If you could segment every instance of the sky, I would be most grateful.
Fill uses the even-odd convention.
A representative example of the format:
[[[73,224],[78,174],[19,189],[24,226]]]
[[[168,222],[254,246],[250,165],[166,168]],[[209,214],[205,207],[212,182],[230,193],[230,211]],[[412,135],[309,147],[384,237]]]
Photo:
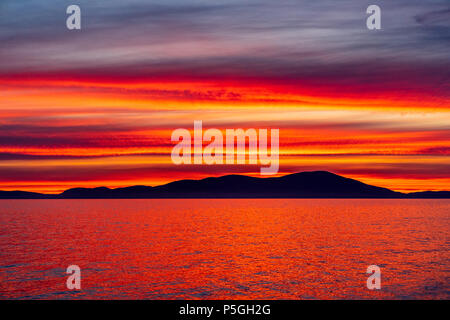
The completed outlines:
[[[69,0],[1,0],[0,8],[0,190],[23,190],[54,193],[73,187],[155,185],[186,178],[196,179],[235,173],[259,176],[260,165],[174,165],[169,157],[174,144],[170,138],[173,130],[179,128],[192,129],[194,120],[202,120],[204,128],[276,128],[280,130],[280,175],[303,171],[326,170],[372,184],[406,192],[426,190],[450,190],[450,3],[445,0],[401,0],[391,1],[339,0],[296,1],[238,0],[219,1]],[[366,7],[376,3],[381,9],[381,30],[368,30],[366,26]],[[81,7],[81,30],[68,30],[66,8],[74,3]]]

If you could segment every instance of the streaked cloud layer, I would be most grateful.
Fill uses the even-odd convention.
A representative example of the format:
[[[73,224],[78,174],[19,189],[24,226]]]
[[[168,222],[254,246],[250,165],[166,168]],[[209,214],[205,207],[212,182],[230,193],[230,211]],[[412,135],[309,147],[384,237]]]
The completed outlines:
[[[399,190],[450,189],[449,161],[450,139],[450,7],[447,1],[376,1],[382,9],[382,30],[374,32],[365,28],[366,8],[373,1],[139,1],[77,1],[82,10],[82,31],[70,31],[65,28],[66,9],[73,1],[7,1],[0,2],[0,153],[0,189],[21,189],[55,191],[78,185],[107,185],[154,184],[187,177],[194,178],[236,172],[256,175],[259,170],[250,166],[203,166],[177,167],[170,163],[170,132],[177,127],[191,128],[194,120],[203,120],[205,126],[223,128],[246,127],[280,127],[281,173],[317,169],[324,169]]]

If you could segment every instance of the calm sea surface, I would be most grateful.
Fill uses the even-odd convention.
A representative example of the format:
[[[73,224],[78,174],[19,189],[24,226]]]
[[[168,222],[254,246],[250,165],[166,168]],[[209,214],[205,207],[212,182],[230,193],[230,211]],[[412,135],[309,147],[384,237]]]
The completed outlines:
[[[450,299],[450,271],[449,236],[450,200],[259,200],[227,200],[0,200],[0,299],[71,299],[76,298],[119,299],[313,299],[359,298],[368,299]],[[66,267],[74,264],[81,267],[81,291],[71,291],[66,288]],[[368,265],[378,265],[381,269],[381,290],[368,290],[366,285]]]

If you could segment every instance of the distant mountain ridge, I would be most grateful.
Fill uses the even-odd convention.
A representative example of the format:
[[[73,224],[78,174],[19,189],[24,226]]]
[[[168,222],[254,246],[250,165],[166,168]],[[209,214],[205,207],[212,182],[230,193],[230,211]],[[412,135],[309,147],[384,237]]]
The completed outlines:
[[[88,188],[75,188],[69,189],[59,194],[52,195],[21,191],[0,191],[0,199],[119,199],[160,198],[391,198],[400,199],[423,198],[450,198],[450,191],[434,191],[416,192],[407,194],[380,187],[369,185],[353,179],[347,178],[325,171],[315,171],[290,174],[281,177],[261,178],[238,175],[228,175],[220,177],[211,177],[199,180],[181,180],[158,186],[134,186],[112,189],[106,187]]]

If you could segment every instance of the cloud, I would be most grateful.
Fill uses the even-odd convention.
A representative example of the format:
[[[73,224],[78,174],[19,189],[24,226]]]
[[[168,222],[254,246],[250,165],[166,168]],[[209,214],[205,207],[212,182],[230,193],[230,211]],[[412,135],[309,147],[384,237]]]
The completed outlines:
[[[449,27],[450,25],[450,9],[443,9],[445,10],[434,11],[428,12],[415,16],[415,20],[419,23],[421,24],[432,25],[443,25]]]
[[[163,131],[186,124],[190,127],[200,114],[208,125],[235,127],[239,125],[274,127],[290,130],[291,136],[282,136],[281,146],[289,146],[295,154],[303,142],[330,154],[334,151],[365,154],[389,151],[421,155],[448,156],[448,113],[444,110],[423,112],[423,105],[448,109],[450,94],[449,78],[450,50],[449,6],[447,0],[377,0],[382,12],[382,30],[373,32],[366,29],[366,8],[373,1],[365,0],[281,0],[141,0],[77,1],[82,10],[82,31],[68,31],[65,24],[67,6],[74,3],[68,0],[1,0],[0,8],[0,62],[0,81],[2,112],[0,123],[0,159],[8,162],[8,166],[0,167],[1,181],[87,181],[160,177],[165,174],[169,182],[175,176],[200,176],[237,172],[259,172],[259,167],[178,167],[159,165],[134,166],[132,162],[99,166],[90,162],[105,160],[91,155],[110,155],[117,149],[134,154],[138,148],[148,148],[156,152],[170,151],[170,142]],[[394,163],[359,164],[357,157],[338,163],[311,162],[299,168],[294,161],[283,165],[282,170],[292,172],[307,169],[327,169],[356,175],[438,177],[446,167],[435,162],[404,166],[400,154]],[[67,161],[86,156],[86,165],[70,167]],[[407,112],[417,112],[414,116],[397,114],[388,108],[400,106]],[[366,113],[334,114],[333,110],[350,111],[355,106]],[[39,168],[36,164],[54,159],[59,165]],[[270,107],[277,109],[266,115],[263,109]],[[302,113],[306,107],[318,113]],[[17,167],[12,168],[9,164],[16,161]]]
[[[27,73],[59,73],[79,76],[84,74],[131,78],[167,76],[224,78],[228,77],[297,80],[311,79],[311,86],[320,82],[337,83],[343,86],[356,86],[372,90],[371,86],[395,86],[395,82],[410,79],[411,90],[419,90],[421,85],[428,87],[447,74],[439,66],[450,62],[449,52],[450,46],[448,25],[441,23],[449,15],[444,1],[434,1],[435,11],[430,11],[430,5],[420,1],[381,1],[383,30],[379,32],[369,32],[365,26],[367,1],[280,1],[129,1],[125,3],[120,1],[99,2],[82,0],[83,28],[82,32],[71,32],[65,29],[65,6],[70,2],[33,1],[29,0],[20,2],[7,0],[0,16],[1,25],[0,40],[3,44],[0,50],[0,57],[10,62],[0,66],[0,74]],[[445,94],[447,89],[435,93]],[[21,19],[14,19],[20,13]]]

